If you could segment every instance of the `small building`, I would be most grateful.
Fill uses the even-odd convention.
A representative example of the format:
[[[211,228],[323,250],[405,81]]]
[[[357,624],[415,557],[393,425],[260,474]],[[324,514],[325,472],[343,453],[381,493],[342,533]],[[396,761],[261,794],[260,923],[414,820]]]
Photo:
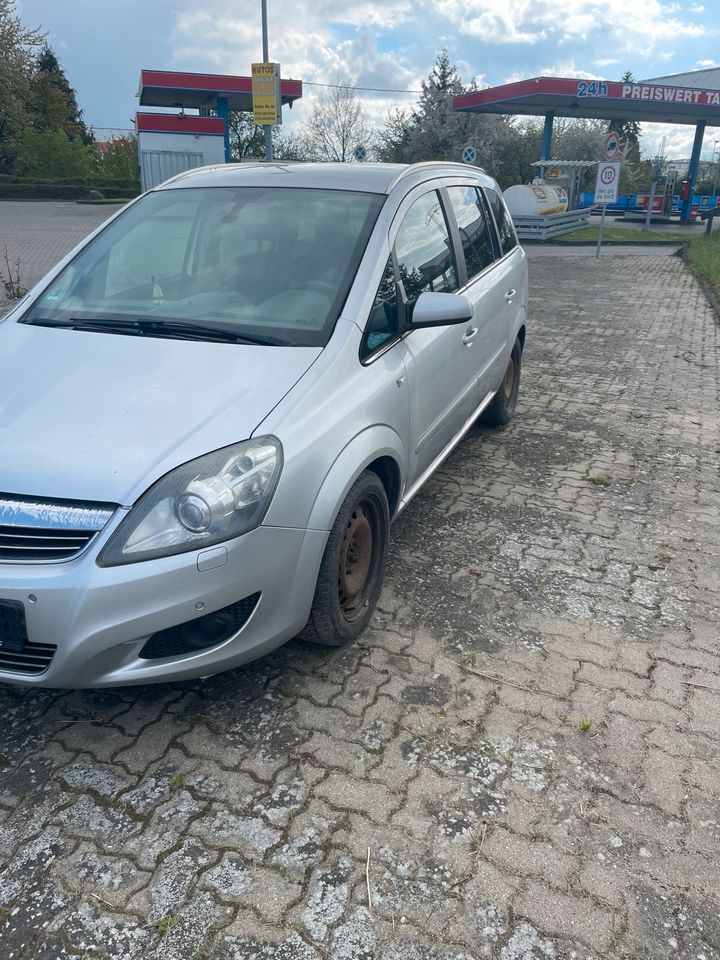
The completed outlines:
[[[136,127],[142,189],[146,190],[176,174],[199,166],[230,162],[230,146],[228,120],[230,111],[252,112],[252,82],[250,77],[148,70],[142,70],[138,95],[140,106],[174,109],[173,113],[141,111],[136,112]],[[283,105],[290,105],[302,96],[302,81],[281,80],[281,99]]]

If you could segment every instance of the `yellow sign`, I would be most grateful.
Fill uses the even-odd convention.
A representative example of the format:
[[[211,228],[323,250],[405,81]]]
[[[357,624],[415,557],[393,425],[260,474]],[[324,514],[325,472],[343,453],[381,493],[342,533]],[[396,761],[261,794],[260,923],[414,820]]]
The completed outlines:
[[[252,63],[252,84],[253,119],[256,125],[275,125],[281,123],[280,63]]]

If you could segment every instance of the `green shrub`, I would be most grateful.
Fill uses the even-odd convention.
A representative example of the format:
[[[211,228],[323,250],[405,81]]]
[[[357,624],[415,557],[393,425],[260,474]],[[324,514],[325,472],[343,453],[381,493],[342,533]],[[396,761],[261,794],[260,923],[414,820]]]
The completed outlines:
[[[104,177],[82,177],[60,178],[26,177],[4,174],[0,174],[0,187],[4,184],[46,184],[61,185],[84,186],[102,190],[105,187],[116,189],[133,190],[139,190],[140,184],[139,179],[115,179]]]
[[[81,200],[97,198],[99,196],[109,199],[130,199],[140,194],[139,185],[133,189],[109,187],[102,188],[78,185],[58,183],[34,183],[28,180],[20,183],[0,182],[0,200]]]
[[[92,174],[95,158],[95,152],[93,146],[84,144],[81,139],[70,139],[66,132],[60,129],[53,129],[41,131],[26,129],[18,145],[14,168],[15,173],[28,177],[50,177],[55,178],[88,176]]]

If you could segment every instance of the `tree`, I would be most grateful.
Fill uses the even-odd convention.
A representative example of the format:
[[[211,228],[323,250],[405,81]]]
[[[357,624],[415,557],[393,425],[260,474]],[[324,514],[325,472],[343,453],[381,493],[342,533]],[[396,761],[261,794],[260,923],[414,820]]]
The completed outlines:
[[[265,142],[264,127],[254,124],[252,113],[231,111],[228,120],[232,161],[238,161],[265,158]],[[283,132],[282,126],[272,126],[273,157],[278,160],[303,160],[310,159],[306,143],[301,135]]]
[[[353,89],[346,87],[336,87],[323,94],[313,108],[310,118],[302,131],[308,154],[312,159],[324,161],[345,162],[352,160],[354,148],[359,144],[364,144],[368,149],[372,140],[372,127],[368,117]]]
[[[50,46],[45,45],[37,60],[34,73],[31,109],[31,120],[33,128],[40,132],[51,130],[62,130],[70,140],[79,140],[86,145],[91,145],[93,139],[82,119],[82,112],[78,107],[75,91],[70,86],[66,76]]]
[[[228,127],[230,143],[231,159],[238,161],[263,157],[265,153],[264,128],[253,123],[253,113],[231,111],[228,120]]]
[[[101,177],[108,179],[139,181],[139,167],[137,141],[136,137],[118,137],[104,144],[95,144],[95,163],[97,174]]]
[[[416,107],[410,112],[396,110],[389,115],[385,128],[377,137],[376,152],[380,160],[410,163],[425,160],[445,160],[460,161],[465,144],[473,144],[477,153],[477,162],[492,172],[497,172],[501,155],[512,128],[508,120],[502,117],[458,112],[453,109],[453,100],[455,96],[473,89],[475,85],[464,86],[445,48],[438,55],[436,61],[427,78],[422,81],[422,91]]]
[[[512,118],[509,122],[506,133],[500,144],[497,166],[490,170],[503,188],[513,184],[529,183],[538,176],[539,170],[532,165],[540,159],[542,135],[542,124],[533,118]]]
[[[15,0],[0,0],[0,172],[10,172],[20,136],[27,123],[27,116],[32,90],[32,79],[36,50],[44,43],[44,36],[39,30],[25,28],[15,10]]]
[[[638,122],[626,120],[611,120],[608,125],[607,130],[617,132],[624,146],[624,159],[629,162],[635,164],[639,163],[641,158],[640,147],[641,126]],[[628,70],[623,75],[621,79],[623,84],[632,84],[636,82],[632,72]]]
[[[375,137],[374,146],[374,152],[381,161],[393,163],[405,163],[409,152],[410,132],[410,126],[411,118],[407,111],[400,108],[395,108],[389,111],[384,127]]]
[[[80,139],[72,139],[61,129],[51,129],[40,131],[28,127],[21,135],[17,147],[13,168],[19,175],[40,179],[56,179],[92,176],[94,163],[93,148],[85,145]]]

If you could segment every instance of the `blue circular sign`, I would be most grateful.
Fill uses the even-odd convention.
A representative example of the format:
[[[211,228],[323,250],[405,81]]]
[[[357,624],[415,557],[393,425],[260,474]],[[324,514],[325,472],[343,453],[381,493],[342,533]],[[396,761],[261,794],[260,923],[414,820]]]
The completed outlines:
[[[356,161],[364,161],[367,157],[367,152],[365,146],[361,144],[354,148],[353,154]]]
[[[462,154],[462,158],[463,162],[470,164],[474,163],[476,158],[476,151],[473,146],[468,144],[463,149]]]

